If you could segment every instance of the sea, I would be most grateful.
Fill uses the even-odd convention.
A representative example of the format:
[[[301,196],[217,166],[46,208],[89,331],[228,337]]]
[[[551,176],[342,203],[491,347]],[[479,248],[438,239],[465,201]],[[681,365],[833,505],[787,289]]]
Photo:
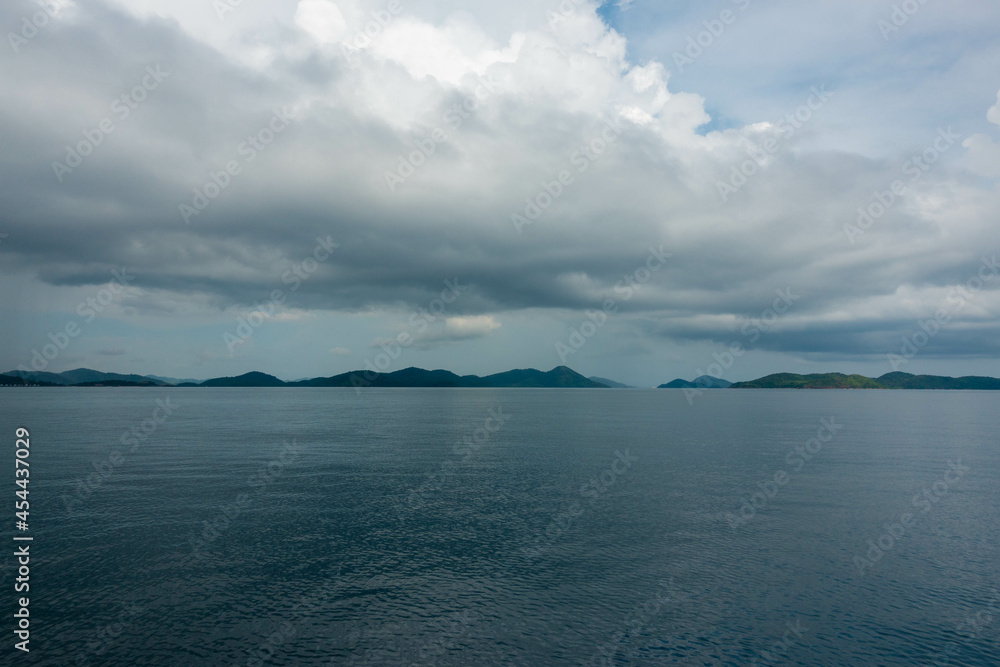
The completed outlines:
[[[1000,392],[821,390],[594,390],[560,389],[118,388],[0,388],[0,467],[5,500],[0,665],[700,665],[1000,665]],[[28,598],[28,653],[16,647],[23,598]],[[14,516],[20,490],[28,490],[28,515]],[[18,428],[27,430],[28,447],[16,445]],[[15,553],[27,545],[26,575]]]

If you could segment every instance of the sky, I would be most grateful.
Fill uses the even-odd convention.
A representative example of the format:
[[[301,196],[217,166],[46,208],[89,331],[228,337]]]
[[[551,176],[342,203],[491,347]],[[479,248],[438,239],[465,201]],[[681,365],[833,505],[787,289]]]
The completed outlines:
[[[78,368],[198,379],[262,371],[290,380],[362,369],[445,368],[464,375],[567,365],[581,373],[644,387],[707,373],[737,382],[776,372],[915,373],[1000,376],[1000,192],[1000,4],[983,0],[889,2],[885,0],[663,2],[354,0],[6,0],[0,11],[0,343],[0,368],[60,371]]]

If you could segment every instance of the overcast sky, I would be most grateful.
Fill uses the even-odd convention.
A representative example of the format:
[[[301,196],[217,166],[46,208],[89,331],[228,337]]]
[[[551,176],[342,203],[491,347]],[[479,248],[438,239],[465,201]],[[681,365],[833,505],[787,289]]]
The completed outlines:
[[[413,366],[479,374],[565,364],[582,373],[647,386],[710,371],[736,381],[779,371],[1000,375],[1000,192],[1000,4],[985,0],[895,3],[888,0],[616,2],[304,0],[4,0],[0,10],[0,281],[0,368],[78,368],[202,379],[259,370],[287,379],[332,375],[372,365],[388,371]]]

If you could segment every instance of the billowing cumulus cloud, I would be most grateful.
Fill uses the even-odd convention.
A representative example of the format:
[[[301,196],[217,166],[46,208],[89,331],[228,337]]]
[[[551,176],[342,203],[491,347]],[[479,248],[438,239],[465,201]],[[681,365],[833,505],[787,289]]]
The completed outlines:
[[[551,350],[561,335],[543,321],[569,328],[611,299],[614,332],[573,358],[670,355],[671,346],[728,344],[772,306],[777,290],[793,290],[795,303],[756,337],[754,349],[811,360],[882,358],[923,321],[945,308],[949,322],[920,353],[929,358],[994,358],[997,351],[1000,278],[970,292],[969,283],[996,253],[998,128],[928,120],[893,149],[839,149],[830,138],[857,90],[820,70],[788,86],[780,112],[727,123],[713,116],[713,100],[680,88],[672,55],[636,60],[628,36],[610,26],[596,4],[584,2],[555,22],[535,2],[506,5],[308,0],[239,5],[221,16],[206,2],[103,3],[79,0],[0,63],[0,86],[17,93],[0,99],[3,233],[0,270],[25,293],[92,293],[123,266],[136,271],[129,323],[138,339],[168,335],[215,359],[192,341],[212,326],[211,347],[243,312],[282,293],[274,314],[237,356],[248,362],[305,349],[332,359],[406,331],[409,312],[430,307],[450,279],[466,286],[412,349],[491,345],[514,367],[532,344]],[[8,295],[3,300],[32,330],[4,329],[6,364],[14,367],[49,330],[39,307]],[[13,0],[0,9],[1,24],[14,27],[38,9],[31,1]],[[634,282],[653,247],[674,254],[647,282]],[[1000,125],[1000,102],[977,116]],[[338,245],[321,259],[316,240],[330,237]],[[283,341],[318,333],[326,338],[295,346]],[[631,2],[629,17],[648,9]]]

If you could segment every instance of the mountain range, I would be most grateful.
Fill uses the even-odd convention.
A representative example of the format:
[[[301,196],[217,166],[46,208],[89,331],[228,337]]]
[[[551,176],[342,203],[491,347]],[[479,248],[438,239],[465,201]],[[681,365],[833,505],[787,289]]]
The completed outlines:
[[[786,373],[775,374],[747,382],[741,382],[731,385],[735,389],[750,388],[845,389],[909,389],[932,390],[1000,390],[1000,379],[988,377],[970,376],[956,378],[943,376],[917,375],[901,372],[892,372],[876,378],[853,374],[849,375],[838,373],[816,374],[805,375]]]
[[[524,387],[547,388],[608,388],[609,385],[589,379],[563,365],[546,372],[530,369],[513,370],[484,377],[472,375],[460,376],[449,371],[409,368],[390,373],[356,371],[329,377],[285,382],[274,376],[259,372],[251,372],[235,377],[216,378],[203,381],[184,381],[173,384],[158,376],[125,375],[81,369],[59,373],[12,371],[0,376],[0,386],[169,386],[186,387]]]
[[[459,376],[449,371],[441,370],[429,371],[416,368],[409,368],[391,373],[374,373],[357,371],[327,378],[318,378],[299,382],[287,383],[287,386],[320,387],[522,387],[549,388],[608,388],[607,385],[593,381],[564,366],[559,366],[547,372],[530,369],[513,370],[483,377],[473,375]]]
[[[274,376],[259,372],[251,372],[235,377],[226,377],[203,380],[175,380],[161,376],[107,373],[84,368],[60,373],[22,371],[11,371],[0,376],[0,386],[46,386],[229,387],[448,387],[464,388],[487,387],[560,388],[631,388],[627,385],[599,377],[588,378],[563,365],[547,372],[531,369],[519,369],[482,377],[474,375],[460,376],[449,371],[409,368],[389,373],[356,371],[333,376],[285,382]],[[751,381],[733,383],[704,374],[692,381],[677,379],[657,387],[662,389],[888,389],[955,390],[1000,390],[1000,378],[972,376],[958,378],[893,372],[874,378],[853,374],[832,373],[803,375],[790,373],[773,374]]]
[[[21,379],[29,384],[59,386],[69,386],[96,383],[106,384],[113,382],[130,384],[167,386],[174,384],[151,376],[145,376],[133,374],[126,375],[114,373],[108,373],[87,369],[80,368],[74,370],[57,373],[13,370],[0,376],[0,384],[21,384],[8,381],[14,378]]]

